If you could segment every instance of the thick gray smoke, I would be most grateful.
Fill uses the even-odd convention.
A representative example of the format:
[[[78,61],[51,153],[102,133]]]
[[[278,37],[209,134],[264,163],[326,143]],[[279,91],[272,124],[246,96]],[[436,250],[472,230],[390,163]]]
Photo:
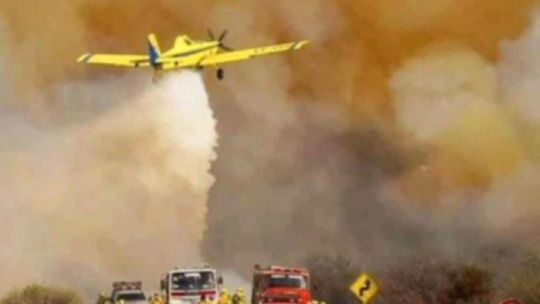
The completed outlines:
[[[157,85],[152,85],[149,79],[126,78],[114,82],[115,88],[100,81],[67,84],[53,92],[60,103],[78,104],[80,109],[93,109],[94,113],[66,113],[70,119],[83,115],[83,121],[51,125],[36,125],[22,112],[5,110],[1,112],[3,131],[0,140],[2,167],[0,175],[0,207],[2,239],[5,244],[0,251],[0,267],[12,275],[0,277],[2,292],[13,286],[33,282],[53,283],[75,287],[93,296],[98,288],[108,289],[111,281],[117,279],[143,279],[149,288],[155,288],[162,272],[176,265],[201,263],[199,247],[205,228],[208,192],[215,179],[209,172],[211,163],[217,157],[214,151],[217,141],[215,123],[200,74],[187,72],[179,74],[171,74]],[[139,87],[136,93],[127,98],[125,94],[131,86]],[[84,104],[93,101],[95,105]],[[77,108],[70,105],[66,109]]]
[[[504,45],[500,63],[493,63],[474,48],[450,39],[445,43],[433,43],[419,51],[393,70],[387,84],[393,103],[393,124],[379,125],[349,124],[349,119],[334,108],[324,108],[320,103],[347,102],[339,100],[326,100],[320,95],[307,100],[293,90],[295,71],[281,58],[251,64],[249,69],[235,68],[229,79],[230,91],[212,90],[219,118],[236,117],[236,120],[220,119],[220,133],[224,139],[218,151],[220,159],[214,167],[218,181],[211,193],[209,225],[206,241],[206,253],[223,268],[233,266],[244,274],[249,273],[253,263],[276,263],[305,264],[312,256],[341,254],[352,261],[357,269],[382,269],[418,255],[474,259],[512,246],[518,251],[525,247],[525,239],[535,239],[531,231],[537,228],[535,207],[538,153],[538,131],[531,117],[535,112],[532,88],[537,87],[534,58],[524,54],[534,54],[537,30],[534,23],[522,38]],[[344,75],[334,75],[325,70],[329,83],[335,78],[346,81]],[[371,103],[370,99],[358,94],[354,103]],[[512,101],[525,98],[513,112]],[[234,108],[227,100],[236,100]]]

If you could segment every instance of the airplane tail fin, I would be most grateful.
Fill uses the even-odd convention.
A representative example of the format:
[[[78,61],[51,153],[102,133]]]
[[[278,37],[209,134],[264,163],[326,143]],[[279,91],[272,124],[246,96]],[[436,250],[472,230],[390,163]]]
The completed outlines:
[[[155,34],[151,33],[148,37],[148,51],[150,62],[154,67],[155,65],[156,67],[158,58],[161,56],[161,51]]]

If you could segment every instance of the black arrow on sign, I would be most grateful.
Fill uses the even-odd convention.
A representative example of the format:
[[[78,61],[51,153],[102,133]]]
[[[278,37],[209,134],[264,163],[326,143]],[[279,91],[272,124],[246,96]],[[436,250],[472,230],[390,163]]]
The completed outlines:
[[[364,286],[359,289],[359,293],[360,297],[363,297],[364,293],[370,289],[371,285],[371,281],[368,279],[367,279]]]

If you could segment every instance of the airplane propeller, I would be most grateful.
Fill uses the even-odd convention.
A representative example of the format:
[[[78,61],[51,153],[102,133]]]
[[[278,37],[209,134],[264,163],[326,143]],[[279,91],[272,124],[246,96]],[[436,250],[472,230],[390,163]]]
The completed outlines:
[[[212,30],[208,30],[208,31],[207,33],[211,40],[216,40],[214,35],[213,34]]]
[[[226,31],[225,29],[221,34],[218,39],[216,39],[214,34],[213,34],[212,30],[208,30],[208,34],[211,40],[219,42],[218,47],[227,51],[234,51],[234,49],[229,47],[223,43],[223,42],[226,37],[228,33],[227,29]]]
[[[227,30],[224,30],[220,36],[218,40],[221,42],[226,36],[227,36],[228,32]]]
[[[212,31],[209,28],[208,32],[208,36],[209,36],[211,40],[219,42],[218,43],[218,47],[226,51],[233,51],[235,50],[231,48],[224,44],[223,42],[229,32],[225,29],[220,35],[218,39],[216,40],[215,36]],[[219,80],[223,80],[225,75],[225,73],[223,69],[222,68],[218,68],[216,75]]]

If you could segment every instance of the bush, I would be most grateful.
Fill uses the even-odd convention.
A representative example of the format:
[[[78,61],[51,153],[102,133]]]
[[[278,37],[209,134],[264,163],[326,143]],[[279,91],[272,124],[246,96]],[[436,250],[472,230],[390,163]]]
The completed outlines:
[[[313,257],[307,261],[307,265],[311,272],[313,285],[317,287],[312,294],[316,300],[323,301],[327,303],[354,304],[358,303],[348,290],[349,286],[360,273],[347,259],[341,256],[334,257],[316,256],[318,257]]]
[[[431,260],[420,260],[418,261],[412,261],[393,268],[384,275],[381,281],[381,286],[380,295],[382,299],[379,303],[418,303],[425,304],[446,303],[446,292],[448,284],[446,275],[451,267],[445,263],[441,263]]]
[[[435,260],[427,260],[427,259],[405,264],[399,268],[393,269],[386,274],[382,281],[381,295],[382,301],[376,303],[412,303],[435,304],[478,303],[490,303],[493,296],[493,275],[488,271],[475,265],[443,262]]]
[[[510,297],[517,298],[525,303],[540,303],[540,256],[532,254],[522,260],[502,281],[500,290],[503,290],[503,297]]]
[[[460,301],[466,303],[490,303],[494,290],[492,286],[493,280],[493,276],[490,272],[475,265],[459,265],[458,267],[448,272],[447,277],[449,285],[446,292],[446,297],[449,301],[449,303],[457,303]]]
[[[31,285],[22,289],[13,291],[0,300],[0,304],[82,304],[82,301],[76,293],[65,289],[55,288],[38,285]]]

